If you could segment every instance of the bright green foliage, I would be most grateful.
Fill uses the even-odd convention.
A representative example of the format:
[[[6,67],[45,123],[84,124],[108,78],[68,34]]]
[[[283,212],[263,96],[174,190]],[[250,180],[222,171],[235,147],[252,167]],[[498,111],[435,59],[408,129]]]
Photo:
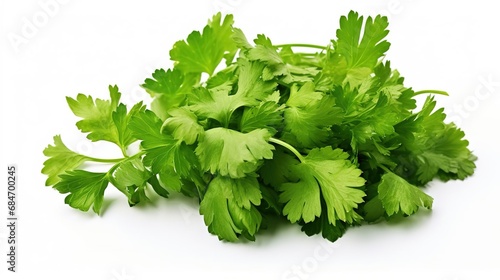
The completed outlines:
[[[158,69],[152,74],[152,78],[147,78],[142,86],[154,99],[151,104],[152,110],[162,119],[167,118],[166,113],[169,109],[177,107],[185,102],[187,94],[190,92],[192,86],[198,82],[199,78],[197,74],[184,74],[178,69],[169,69],[166,71],[163,69]]]
[[[205,223],[211,233],[218,235],[220,239],[231,241],[237,241],[237,234],[241,234],[251,239],[258,230],[262,219],[260,213],[256,210],[255,206],[260,204],[262,196],[260,192],[258,182],[255,177],[249,177],[238,179],[234,179],[218,176],[210,182],[207,192],[200,205],[200,213],[204,215]]]
[[[163,124],[162,129],[165,132],[172,135],[175,139],[184,141],[188,145],[195,143],[198,139],[204,135],[204,130],[202,126],[198,123],[196,115],[185,107],[181,108],[177,108],[169,110],[168,113],[169,116]]]
[[[189,101],[190,105],[189,109],[193,111],[198,116],[201,118],[209,118],[217,121],[224,126],[227,127],[235,110],[250,103],[247,98],[240,95],[229,95],[229,92],[225,91],[210,91],[205,88],[197,90],[190,97]]]
[[[53,187],[61,193],[70,193],[65,199],[65,203],[74,208],[84,211],[88,211],[91,206],[93,210],[98,215],[103,204],[104,192],[109,182],[106,173],[95,173],[82,170],[73,170],[59,176],[62,180]]]
[[[320,217],[316,219],[312,222],[305,224],[304,223],[301,230],[309,236],[321,233],[324,238],[332,242],[336,241],[339,238],[345,233],[348,227],[345,223],[338,221],[334,224],[331,224],[328,219],[327,214],[323,213]],[[323,203],[322,207],[326,207]]]
[[[416,186],[412,185],[402,178],[391,172],[390,172],[383,175],[380,183],[378,187],[379,198],[386,213],[389,216],[399,213],[410,215],[416,212],[420,206],[430,209],[432,206],[433,199]]]
[[[245,59],[239,58],[237,64],[239,66],[238,79],[238,90],[236,95],[245,97],[259,101],[263,101],[267,99],[274,91],[277,85],[276,81],[270,80],[264,81],[262,75],[264,68],[267,65],[258,61],[249,61]]]
[[[268,102],[263,102],[257,106],[245,108],[245,110],[241,118],[240,130],[243,132],[249,132],[259,128],[264,128],[270,131],[276,131],[279,127],[283,119],[282,114],[282,106],[279,106],[276,102],[270,101],[266,101]]]
[[[259,167],[262,159],[271,159],[273,155],[273,146],[267,142],[271,135],[269,131],[265,129],[257,129],[247,133],[243,133],[230,129],[218,127],[206,131],[203,139],[195,150],[200,160],[201,166],[204,171],[209,171],[213,174],[219,174],[233,178],[241,178],[254,171]]]
[[[124,161],[117,166],[116,171],[112,174],[113,180],[113,184],[122,192],[128,197],[130,205],[134,205],[140,202],[148,199],[145,193],[146,184],[153,174],[145,168],[141,160],[135,158],[130,160]]]
[[[322,213],[320,194],[326,205],[325,211],[327,212],[329,222],[334,225],[337,220],[345,222],[352,223],[361,218],[354,210],[359,204],[363,202],[364,192],[357,187],[363,187],[365,180],[360,176],[362,171],[358,169],[347,159],[348,155],[339,149],[333,150],[329,146],[321,149],[316,148],[310,151],[301,163],[295,165],[290,167],[293,174],[299,178],[299,181],[294,183],[285,183],[281,185],[281,192],[280,201],[286,204],[283,210],[283,214],[286,215],[291,222],[295,222],[302,218],[303,222],[311,222]]]
[[[50,145],[46,148],[43,152],[45,156],[50,157],[44,162],[44,166],[42,170],[42,173],[48,176],[45,185],[50,186],[60,181],[59,175],[63,174],[80,166],[84,162],[89,159],[85,156],[77,153],[67,148],[62,141],[60,135],[56,135],[54,138],[54,146]]]
[[[150,167],[154,173],[159,173],[173,166],[175,172],[181,176],[189,176],[191,168],[195,167],[196,157],[195,159],[194,151],[183,142],[175,139],[169,134],[161,133],[162,121],[151,111],[144,111],[132,120],[130,127],[136,137],[142,140],[141,146],[145,152],[143,160],[145,165]]]
[[[382,41],[390,31],[387,30],[388,24],[387,18],[379,15],[374,18],[368,17],[365,23],[362,16],[358,16],[356,12],[351,11],[346,18],[344,15],[340,20],[340,27],[337,31],[336,49],[338,53],[342,55],[346,59],[348,69],[365,67],[371,69],[375,67],[378,61],[385,53],[389,48],[391,44],[386,41]],[[364,24],[364,31],[362,35],[361,32]]]
[[[313,83],[305,83],[298,92],[295,87],[291,87],[290,97],[286,104],[288,106],[284,111],[284,132],[283,137],[289,142],[294,144],[295,146],[307,148],[320,147],[324,146],[331,135],[331,126],[340,122],[343,115],[342,109],[335,107],[335,99],[330,96],[314,91]]]
[[[171,59],[177,62],[176,67],[185,73],[199,73],[204,72],[212,75],[216,67],[219,65],[223,58],[226,58],[228,64],[230,64],[237,49],[235,44],[231,37],[233,33],[232,25],[233,21],[232,15],[227,15],[222,19],[221,13],[217,13],[204,29],[202,33],[198,31],[193,31],[188,37],[186,41],[177,41],[170,52]],[[209,48],[206,46],[212,46]]]
[[[118,132],[113,122],[112,113],[118,105],[121,94],[116,86],[109,86],[111,100],[105,100],[97,99],[94,101],[92,97],[82,94],[78,94],[76,99],[67,96],[67,101],[72,112],[77,116],[82,118],[84,118],[76,123],[77,127],[83,132],[88,133],[87,138],[93,141],[105,140],[115,143],[119,143]]]
[[[128,146],[137,140],[133,135],[132,131],[128,127],[132,118],[141,110],[144,108],[141,102],[135,104],[128,113],[125,104],[120,104],[112,114],[113,122],[117,130],[117,142],[114,142],[125,151]]]
[[[233,16],[216,14],[201,31],[193,31],[186,39],[175,43],[169,54],[175,65],[170,69],[158,69],[141,85],[153,98],[149,108],[140,102],[129,108],[119,102],[121,94],[116,86],[109,86],[110,100],[104,100],[81,94],[67,100],[71,110],[79,119],[77,126],[92,141],[104,140],[116,144],[118,158],[98,158],[74,152],[63,143],[59,134],[43,153],[48,157],[41,172],[48,176],[46,184],[67,195],[65,202],[75,209],[100,213],[107,185],[113,185],[125,196],[130,206],[155,201],[148,198],[152,193],[167,198],[173,191],[198,200],[207,230],[222,240],[234,242],[242,238],[254,241],[259,230],[274,226],[275,217],[300,225],[307,235],[319,234],[333,242],[342,236],[351,226],[413,215],[421,208],[431,209],[433,200],[422,188],[436,178],[443,180],[464,179],[474,174],[476,158],[468,147],[464,132],[447,120],[443,108],[438,108],[433,96],[429,96],[421,108],[417,108],[416,95],[427,93],[446,93],[438,91],[416,91],[404,84],[403,76],[384,59],[390,45],[385,39],[388,34],[388,19],[382,16],[364,18],[353,11],[340,19],[340,26],[330,45],[292,44],[276,45],[262,33],[250,42],[241,29],[233,28]],[[109,164],[109,171],[97,173],[79,169],[95,162]]]

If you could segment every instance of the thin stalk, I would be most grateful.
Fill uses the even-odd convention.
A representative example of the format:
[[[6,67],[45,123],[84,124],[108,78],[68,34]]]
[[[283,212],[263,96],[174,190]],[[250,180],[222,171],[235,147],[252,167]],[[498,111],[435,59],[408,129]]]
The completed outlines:
[[[304,162],[305,158],[291,145],[281,140],[271,137],[270,139],[269,137],[269,142],[277,144],[287,149],[293,153],[300,161],[300,162]]]
[[[391,171],[386,167],[383,165],[378,165],[378,167],[379,167],[385,171],[387,173],[392,173],[392,171]]]
[[[128,156],[123,158],[105,159],[86,156],[85,157],[87,160],[102,163],[115,163],[115,165],[117,165],[122,162],[126,160],[130,160],[141,156],[145,154],[145,151],[140,151],[132,156]],[[114,166],[111,168],[115,168]]]
[[[120,146],[121,151],[124,157],[127,158],[128,156],[126,149],[126,147]]]
[[[117,163],[123,160],[123,158],[106,159],[98,158],[93,157],[85,156],[87,160],[102,163]]]
[[[278,48],[289,47],[301,47],[314,48],[324,50],[328,49],[326,48],[328,47],[318,45],[310,44],[303,44],[299,43],[297,44],[281,44],[275,45],[273,46]]]
[[[300,55],[306,57],[315,57],[319,54],[317,53],[310,53],[300,52],[296,52],[293,54]]]
[[[421,90],[416,92],[415,91],[414,95],[427,94],[438,94],[448,96],[448,93],[444,91],[438,90]]]

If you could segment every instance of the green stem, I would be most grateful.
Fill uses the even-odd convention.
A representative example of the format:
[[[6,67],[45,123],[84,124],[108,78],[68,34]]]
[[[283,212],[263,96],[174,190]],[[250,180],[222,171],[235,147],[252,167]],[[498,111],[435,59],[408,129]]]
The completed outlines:
[[[421,90],[416,92],[415,91],[414,95],[427,94],[438,94],[448,96],[448,93],[444,91],[438,90]]]
[[[392,173],[392,171],[391,171],[386,167],[383,165],[379,164],[378,167],[380,167],[382,169],[387,173]]]
[[[87,156],[84,157],[89,161],[97,162],[102,163],[120,163],[125,160],[130,159],[131,159],[142,156],[145,152],[146,151],[141,151],[131,156],[126,155],[126,152],[124,152],[124,158],[118,158],[108,159],[98,158]]]
[[[304,162],[305,158],[291,145],[281,140],[271,137],[270,139],[269,137],[269,142],[277,144],[287,149],[293,153],[301,162]]]
[[[123,160],[123,158],[107,159],[98,158],[86,156],[86,158],[87,160],[102,163],[117,163]]]
[[[324,50],[328,49],[324,46],[317,45],[311,44],[302,44],[298,43],[300,44],[283,44],[275,45],[273,46],[278,48],[289,47],[301,47],[314,48]]]
[[[124,157],[127,158],[128,156],[126,149],[126,147],[122,146],[120,146],[121,151]]]
[[[293,54],[299,55],[305,57],[315,57],[319,54],[317,53],[310,53],[300,52],[296,52]]]

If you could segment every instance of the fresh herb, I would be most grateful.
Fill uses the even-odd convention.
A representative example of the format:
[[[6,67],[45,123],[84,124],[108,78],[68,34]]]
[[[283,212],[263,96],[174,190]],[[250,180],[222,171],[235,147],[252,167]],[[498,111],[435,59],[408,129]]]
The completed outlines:
[[[402,76],[383,58],[391,45],[386,41],[388,22],[384,16],[369,17],[365,20],[354,11],[341,18],[335,39],[325,46],[306,44],[274,44],[265,35],[258,35],[252,44],[240,29],[234,28],[232,16],[215,15],[201,32],[193,31],[186,40],[176,42],[169,54],[175,65],[169,70],[158,69],[141,85],[153,97],[149,108],[141,102],[129,109],[119,101],[121,94],[116,86],[109,86],[110,100],[103,100],[80,94],[75,98],[67,98],[70,109],[80,118],[76,125],[92,141],[107,141],[115,144],[124,156],[116,159],[102,159],[76,153],[67,148],[58,134],[44,152],[47,157],[42,172],[48,176],[46,184],[67,195],[65,202],[75,208],[100,214],[106,188],[112,185],[125,195],[131,206],[148,201],[151,190],[165,198],[173,191],[198,199],[201,213],[210,232],[227,241],[236,241],[242,237],[254,241],[256,233],[281,217],[300,225],[307,235],[319,234],[331,241],[338,239],[349,226],[414,214],[421,208],[431,209],[434,200],[421,189],[436,177],[442,180],[463,179],[473,174],[475,157],[468,148],[463,132],[452,123],[445,122],[444,109],[436,109],[436,100],[430,95],[418,110],[415,97],[420,94],[447,94],[436,90],[415,91],[404,85]],[[110,163],[108,172],[91,172],[77,168],[88,162]],[[131,153],[135,141],[140,141],[139,149]]]

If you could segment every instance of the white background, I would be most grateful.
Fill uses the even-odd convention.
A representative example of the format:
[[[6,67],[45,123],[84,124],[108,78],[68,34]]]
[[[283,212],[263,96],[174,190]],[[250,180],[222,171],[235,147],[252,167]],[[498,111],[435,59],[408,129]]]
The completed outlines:
[[[498,10],[495,1],[283,1],[255,0],[163,1],[12,1],[1,1],[2,21],[0,35],[1,61],[1,171],[5,173],[7,164],[16,163],[19,169],[18,274],[6,273],[6,190],[0,190],[0,253],[0,274],[2,279],[71,279],[118,280],[185,279],[435,279],[443,280],[500,279],[499,157],[500,57]],[[399,224],[379,224],[350,229],[343,238],[332,244],[319,236],[308,238],[297,226],[285,225],[259,235],[255,243],[230,244],[221,242],[207,232],[196,201],[177,196],[141,207],[129,208],[125,199],[109,188],[102,218],[72,209],[64,204],[64,196],[44,185],[45,177],[40,172],[45,158],[41,152],[59,133],[70,148],[93,155],[118,153],[100,144],[89,144],[73,125],[77,120],[66,105],[65,97],[83,93],[106,99],[108,84],[118,84],[123,94],[123,101],[129,104],[150,98],[137,86],[156,68],[171,66],[168,51],[175,41],[185,38],[194,29],[200,30],[214,13],[220,10],[235,14],[235,26],[242,28],[250,39],[263,32],[277,44],[304,42],[325,45],[334,37],[340,16],[352,9],[366,15],[384,14],[389,16],[391,31],[387,39],[392,43],[387,58],[406,78],[406,84],[416,89],[439,89],[449,91],[450,97],[438,97],[439,105],[445,107],[449,117],[464,129],[478,160],[476,174],[465,181],[433,182],[427,192],[435,198],[433,212],[423,211]],[[6,174],[1,174],[0,179],[6,182]]]

